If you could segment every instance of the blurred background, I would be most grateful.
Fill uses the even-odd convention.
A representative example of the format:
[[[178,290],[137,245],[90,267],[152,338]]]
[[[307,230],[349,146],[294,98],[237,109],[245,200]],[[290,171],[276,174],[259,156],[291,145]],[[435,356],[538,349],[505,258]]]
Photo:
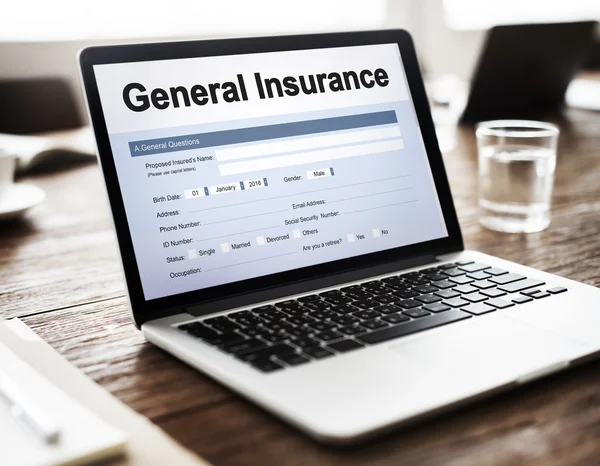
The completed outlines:
[[[459,82],[467,83],[479,54],[486,31],[493,25],[544,22],[558,22],[600,19],[600,2],[595,0],[304,0],[297,4],[275,0],[171,0],[167,2],[149,2],[145,0],[53,0],[3,1],[0,10],[0,133],[29,133],[81,125],[86,122],[85,109],[81,94],[76,58],[78,50],[91,44],[98,44],[279,34],[405,27],[413,35],[423,68],[429,83],[443,83],[434,90],[443,102],[445,93],[454,94]],[[15,87],[15,81],[54,77],[58,82],[45,82],[29,88]],[[600,45],[596,45],[584,67],[600,67]],[[30,112],[21,122],[15,121],[16,107],[22,108],[25,99]],[[42,92],[49,85],[52,92]]]

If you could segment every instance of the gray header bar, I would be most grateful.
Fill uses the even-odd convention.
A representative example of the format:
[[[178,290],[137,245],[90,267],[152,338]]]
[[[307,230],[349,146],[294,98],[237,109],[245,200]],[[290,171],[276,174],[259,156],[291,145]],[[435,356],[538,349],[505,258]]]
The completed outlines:
[[[397,123],[395,111],[378,112],[336,117],[314,120],[286,123],[264,126],[178,136],[129,142],[130,153],[133,157],[227,145],[320,133]]]

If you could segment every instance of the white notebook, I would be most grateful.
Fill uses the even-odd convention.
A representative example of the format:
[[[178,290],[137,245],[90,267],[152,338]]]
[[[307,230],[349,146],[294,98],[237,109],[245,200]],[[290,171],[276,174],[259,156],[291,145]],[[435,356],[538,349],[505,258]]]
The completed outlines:
[[[60,430],[58,442],[54,444],[48,444],[32,430],[12,415],[9,403],[0,397],[0,464],[9,466],[33,466],[83,464],[124,453],[127,438],[124,433],[103,420],[46,379],[21,359],[0,341],[0,369],[18,391],[20,395],[36,405],[48,419],[52,420]]]

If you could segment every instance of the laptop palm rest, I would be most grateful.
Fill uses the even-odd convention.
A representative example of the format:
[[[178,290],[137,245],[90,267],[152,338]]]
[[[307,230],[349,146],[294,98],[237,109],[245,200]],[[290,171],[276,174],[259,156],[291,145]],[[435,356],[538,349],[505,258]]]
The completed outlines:
[[[502,383],[518,380],[542,369],[566,362],[589,350],[585,345],[499,314],[481,318],[474,318],[462,325],[449,326],[440,332],[432,332],[412,341],[401,342],[390,347],[392,351],[402,355],[402,357],[418,361],[424,367],[432,370],[441,369],[455,380],[460,382],[460,386],[473,388],[483,383],[492,386]]]

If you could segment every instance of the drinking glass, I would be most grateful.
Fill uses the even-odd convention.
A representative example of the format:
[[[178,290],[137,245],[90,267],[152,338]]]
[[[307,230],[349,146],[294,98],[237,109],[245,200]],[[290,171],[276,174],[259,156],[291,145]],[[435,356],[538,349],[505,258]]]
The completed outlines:
[[[498,231],[514,233],[525,233],[541,231],[550,225],[550,210],[556,160],[556,152],[559,130],[555,125],[543,122],[520,120],[497,120],[480,123],[476,130],[479,164],[479,190],[480,224],[487,228]]]

